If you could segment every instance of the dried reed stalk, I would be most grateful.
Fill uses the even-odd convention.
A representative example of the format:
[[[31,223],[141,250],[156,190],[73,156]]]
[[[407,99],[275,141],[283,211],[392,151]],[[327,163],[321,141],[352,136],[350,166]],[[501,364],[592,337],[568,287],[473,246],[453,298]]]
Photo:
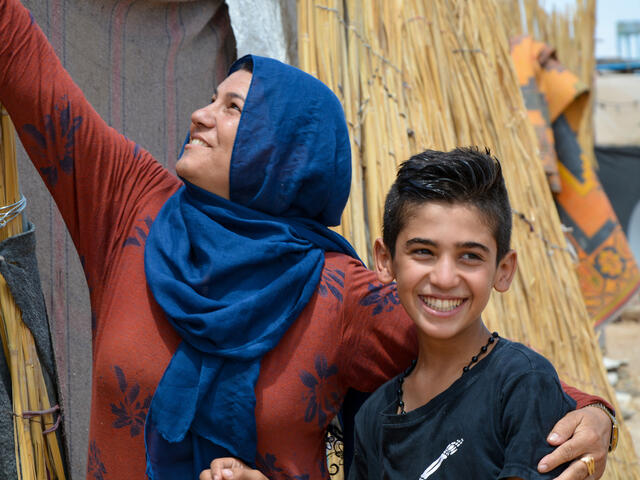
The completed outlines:
[[[55,424],[52,413],[31,416],[29,412],[49,411],[51,407],[43,374],[32,334],[22,321],[21,313],[12,296],[4,277],[0,276],[0,332],[4,353],[10,371],[14,418],[14,435],[17,470],[17,479],[22,480],[51,479],[65,479],[61,451],[55,431],[44,433]],[[12,205],[20,199],[18,184],[14,131],[7,112],[0,107],[1,128],[0,132],[2,139],[0,146],[0,201],[2,205]],[[22,232],[22,216],[18,215],[0,230],[0,241]]]
[[[487,309],[485,321],[503,335],[529,344],[551,360],[565,382],[615,401],[615,396],[608,383],[598,347],[582,296],[538,153],[537,140],[527,116],[511,59],[506,27],[494,0],[344,0],[298,0],[300,66],[330,86],[344,103],[353,146],[354,181],[359,185],[352,193],[341,230],[365,260],[369,252],[362,239],[380,237],[384,195],[394,178],[398,163],[426,148],[448,150],[457,146],[486,145],[501,159],[515,213],[514,220],[513,247],[520,252],[518,272],[509,293],[494,296]],[[604,479],[640,480],[638,464],[628,431],[622,424],[620,448],[610,457]]]

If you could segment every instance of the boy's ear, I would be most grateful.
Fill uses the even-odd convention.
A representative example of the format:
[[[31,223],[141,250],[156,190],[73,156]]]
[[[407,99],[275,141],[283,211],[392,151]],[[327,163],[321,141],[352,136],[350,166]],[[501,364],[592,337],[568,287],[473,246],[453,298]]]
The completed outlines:
[[[379,281],[385,284],[391,283],[393,281],[395,276],[393,272],[392,260],[390,252],[381,238],[377,238],[374,243],[374,261],[376,274]]]
[[[499,292],[504,292],[508,290],[516,272],[517,264],[517,253],[513,250],[509,250],[507,253],[498,264],[494,284],[494,288]]]

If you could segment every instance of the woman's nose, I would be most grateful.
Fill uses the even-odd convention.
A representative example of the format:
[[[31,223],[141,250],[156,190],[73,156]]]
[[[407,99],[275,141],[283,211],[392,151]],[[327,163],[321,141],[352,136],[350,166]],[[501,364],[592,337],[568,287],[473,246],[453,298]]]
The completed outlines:
[[[201,125],[207,127],[211,127],[215,126],[215,102],[212,103],[194,111],[191,116],[192,122],[196,125]]]

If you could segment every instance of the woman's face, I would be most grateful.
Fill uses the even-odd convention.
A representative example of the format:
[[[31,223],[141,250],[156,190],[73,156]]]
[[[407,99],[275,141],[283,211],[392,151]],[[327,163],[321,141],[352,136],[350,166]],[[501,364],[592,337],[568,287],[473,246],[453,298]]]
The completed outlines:
[[[241,115],[251,82],[252,74],[244,70],[239,70],[230,75],[219,85],[212,98],[211,103],[195,111],[191,116],[190,141],[185,147],[184,152],[176,164],[176,172],[184,179],[197,186],[224,198],[229,199],[229,177],[231,157],[237,130]]]

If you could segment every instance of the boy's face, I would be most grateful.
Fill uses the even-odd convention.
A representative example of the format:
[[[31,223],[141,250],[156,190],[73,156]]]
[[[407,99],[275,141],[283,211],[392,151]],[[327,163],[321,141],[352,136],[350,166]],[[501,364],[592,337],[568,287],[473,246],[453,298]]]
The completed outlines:
[[[428,203],[411,207],[404,227],[398,235],[393,259],[381,239],[377,240],[374,248],[378,277],[384,284],[396,280],[401,303],[421,331],[430,338],[452,338],[481,319],[481,314],[488,302],[493,288],[502,292],[508,289],[516,268],[516,254],[511,250],[496,266],[497,244],[492,232],[477,208],[468,204]]]

